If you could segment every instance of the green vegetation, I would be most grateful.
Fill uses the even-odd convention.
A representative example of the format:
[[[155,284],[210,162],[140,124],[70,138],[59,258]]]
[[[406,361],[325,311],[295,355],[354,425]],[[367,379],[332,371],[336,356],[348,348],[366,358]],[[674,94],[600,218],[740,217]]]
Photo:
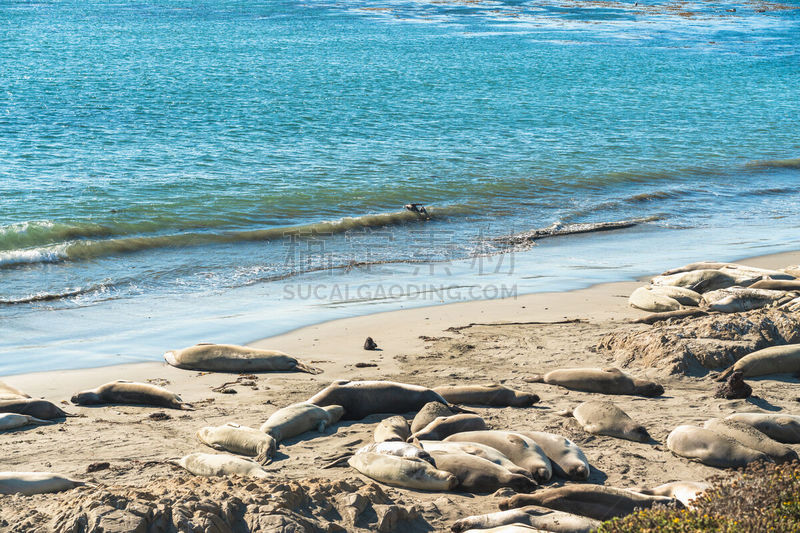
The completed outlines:
[[[782,465],[755,463],[731,476],[715,478],[712,488],[695,501],[692,509],[679,510],[660,507],[642,511],[603,523],[597,533],[689,533],[698,532],[767,533],[800,532],[800,463],[794,462]]]

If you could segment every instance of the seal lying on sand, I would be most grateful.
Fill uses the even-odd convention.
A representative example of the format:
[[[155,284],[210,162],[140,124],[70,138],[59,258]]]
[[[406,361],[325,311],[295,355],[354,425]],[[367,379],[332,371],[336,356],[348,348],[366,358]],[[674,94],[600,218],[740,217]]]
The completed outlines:
[[[536,489],[537,484],[534,480],[527,476],[512,473],[501,466],[475,455],[455,452],[432,452],[436,466],[440,470],[449,472],[458,478],[458,484],[456,488],[466,492],[475,492],[480,493],[493,492],[502,487],[508,487],[517,492],[530,492]]]
[[[515,464],[529,471],[537,482],[542,483],[548,481],[552,475],[552,465],[542,449],[531,439],[520,434],[507,431],[483,430],[485,431],[472,431],[454,434],[446,438],[445,441],[454,442],[474,442],[486,445],[496,449],[510,459]]]
[[[471,516],[456,521],[451,527],[452,533],[463,533],[469,530],[484,530],[512,524],[517,525],[526,525],[546,531],[557,533],[589,533],[595,530],[600,526],[601,522],[593,519],[573,514],[544,508],[537,506],[530,506],[520,508],[481,515]]]
[[[763,307],[771,304],[783,298],[786,294],[784,291],[780,291],[737,287],[730,287],[709,292],[703,295],[704,301],[710,311],[715,311],[723,313],[730,313],[743,312]]]
[[[30,396],[19,390],[3,382],[0,382],[0,400],[13,400],[17,399],[30,398]]]
[[[795,276],[783,270],[772,270],[732,263],[704,261],[689,264],[684,266],[669,270],[661,274],[663,276],[699,270],[719,270],[727,273],[731,272],[735,272],[739,275],[744,275],[754,277],[765,277],[783,280],[794,279]]]
[[[284,440],[312,430],[322,432],[326,428],[338,422],[345,410],[339,405],[329,405],[322,407],[306,402],[300,402],[280,409],[271,415],[265,423],[260,427],[261,431],[271,436],[279,443]]]
[[[45,472],[0,472],[0,494],[12,494],[19,493],[30,496],[29,495],[58,492],[72,489],[76,487],[85,485],[85,482],[71,479],[58,474]]]
[[[730,438],[716,433],[710,430],[690,425],[682,425],[675,428],[669,435],[667,439],[667,445],[670,450],[677,455],[698,461],[709,466],[721,468],[735,468],[744,467],[752,462],[759,461],[773,462],[766,454],[746,447]]]
[[[333,457],[331,462],[322,467],[324,469],[340,466],[355,455],[370,453],[387,455],[407,459],[418,459],[429,463],[435,467],[434,460],[430,453],[421,447],[409,443],[398,441],[385,441],[368,444],[361,447],[354,453],[346,452],[337,456]]]
[[[411,435],[411,430],[408,422],[404,417],[397,415],[385,419],[378,423],[374,432],[374,442],[397,441],[405,442]]]
[[[751,426],[742,422],[738,422],[734,420],[729,420],[714,418],[705,422],[703,427],[716,433],[733,439],[743,445],[751,449],[765,453],[777,463],[782,463],[797,460],[798,456],[797,452],[786,446],[770,438],[765,434]]]
[[[591,401],[582,403],[572,411],[567,411],[561,414],[565,416],[573,415],[586,432],[598,435],[604,435],[639,442],[646,442],[650,440],[650,436],[645,428],[631,419],[622,409],[610,402]]]
[[[29,425],[40,425],[53,424],[54,422],[50,420],[43,420],[27,415],[12,413],[0,413],[0,431],[10,430]]]
[[[269,475],[259,464],[252,460],[227,454],[217,454],[193,453],[173,462],[182,467],[191,473],[200,476],[212,477],[215,476],[225,476],[235,474],[246,477],[263,478],[269,477]]]
[[[182,402],[181,398],[176,394],[164,388],[150,384],[121,380],[117,380],[100,386],[94,389],[80,392],[72,396],[71,400],[72,404],[81,405],[127,404],[155,406],[175,409],[194,410],[191,406]]]
[[[717,270],[706,269],[708,270],[696,270],[668,275],[658,276],[651,279],[651,284],[655,286],[674,286],[686,288],[701,294],[707,292],[740,284],[735,277]],[[751,283],[757,281],[760,277],[752,276]]]
[[[653,488],[640,488],[636,491],[644,495],[665,496],[677,499],[687,508],[692,509],[692,501],[712,486],[709,483],[685,481],[681,481],[663,484]]]
[[[698,316],[704,316],[708,314],[706,311],[696,308],[686,308],[678,310],[666,312],[654,313],[632,321],[634,323],[655,324],[655,323],[671,319],[680,319]]]
[[[532,494],[516,495],[501,501],[499,505],[500,509],[505,510],[535,505],[557,510],[576,514],[603,521],[627,515],[633,512],[638,508],[643,509],[649,508],[656,504],[671,505],[680,505],[678,501],[671,497],[647,495],[624,489],[597,485],[581,484],[540,490]]]
[[[498,384],[484,385],[446,386],[432,388],[450,403],[473,405],[481,405],[501,407],[507,406],[520,407],[527,407],[539,401],[539,395],[528,393],[508,388]]]
[[[725,418],[731,420],[748,424],[769,437],[781,443],[796,444],[800,443],[800,416],[794,415],[755,413],[736,413]]]
[[[438,417],[422,429],[411,436],[412,439],[427,440],[441,440],[453,434],[461,432],[470,431],[484,430],[488,428],[483,418],[478,415],[472,414],[458,414],[445,417]]]
[[[648,286],[638,288],[633,292],[629,298],[629,305],[645,311],[656,312],[664,312],[675,311],[681,308],[681,306],[699,306],[703,296],[692,290],[686,288],[674,286]]]
[[[207,343],[203,343],[180,350],[169,351],[164,354],[164,358],[170,365],[183,369],[217,372],[251,372],[274,371],[295,371],[319,374],[321,370],[300,362],[287,354],[279,351],[257,349],[243,346]]]
[[[800,344],[792,344],[790,345],[774,346],[755,351],[741,358],[717,377],[717,381],[723,381],[734,372],[739,371],[746,377],[755,377],[776,374],[792,374],[800,372]]]
[[[340,380],[333,383],[309,399],[308,402],[319,406],[334,405],[340,405],[344,407],[345,412],[342,418],[350,420],[359,420],[371,414],[380,413],[399,414],[418,410],[427,403],[434,401],[447,405],[447,401],[437,393],[430,389],[421,386],[385,381],[354,381]]]
[[[412,434],[418,432],[438,417],[445,417],[453,415],[455,413],[445,404],[436,401],[427,403],[420,409],[414,417],[411,423],[411,430]]]
[[[423,460],[415,458],[407,458],[371,452],[357,453],[348,460],[349,465],[367,477],[388,485],[412,489],[435,491],[449,491],[458,484],[458,480],[453,474],[437,469],[429,463]]]
[[[26,399],[0,401],[0,413],[15,413],[29,415],[36,418],[50,420],[66,417],[76,416],[65,412],[51,402],[44,400],[25,398]]]
[[[543,375],[535,374],[525,380],[532,382],[543,382],[548,384],[561,386],[569,389],[587,392],[618,395],[639,395],[649,397],[654,397],[663,394],[664,390],[660,384],[650,381],[634,378],[624,373],[616,367],[603,369],[597,368],[574,368],[554,370]]]
[[[542,533],[544,530],[521,524],[514,523],[512,524],[505,525],[487,529],[471,529],[463,533]]]
[[[197,433],[197,438],[206,445],[218,450],[225,450],[235,453],[250,456],[255,456],[257,462],[264,464],[268,463],[276,451],[277,445],[275,439],[271,436],[258,430],[233,423],[229,423],[221,426],[201,428]]]
[[[576,481],[586,481],[590,474],[590,465],[582,450],[572,441],[560,435],[545,432],[529,431],[520,431],[521,434],[535,441],[542,449],[551,462],[555,474],[560,477]]]
[[[489,446],[473,442],[437,441],[426,441],[424,440],[419,443],[425,450],[432,453],[436,451],[454,453],[465,453],[486,459],[504,468],[512,473],[524,475],[530,477],[531,475],[529,471],[515,464],[503,454],[497,450]]]

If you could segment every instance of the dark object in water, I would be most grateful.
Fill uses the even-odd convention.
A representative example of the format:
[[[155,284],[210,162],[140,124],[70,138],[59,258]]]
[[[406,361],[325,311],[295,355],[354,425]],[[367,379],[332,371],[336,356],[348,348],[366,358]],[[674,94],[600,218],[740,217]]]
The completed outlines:
[[[371,338],[373,337],[367,337],[364,344],[364,350],[373,351],[371,350],[376,350],[378,347],[377,343]]]
[[[416,203],[404,204],[404,208],[412,212],[422,215],[426,216],[429,214],[423,204]]]
[[[715,398],[734,399],[742,399],[750,397],[752,393],[752,387],[743,381],[743,373],[740,371],[736,371],[731,374],[726,383],[721,384],[717,389],[715,394]]]

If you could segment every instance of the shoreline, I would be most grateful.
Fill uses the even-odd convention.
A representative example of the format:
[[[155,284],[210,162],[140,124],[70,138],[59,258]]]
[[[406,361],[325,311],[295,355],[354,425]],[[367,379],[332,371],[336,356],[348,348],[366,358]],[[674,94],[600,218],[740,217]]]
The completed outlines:
[[[474,300],[392,310],[329,320],[293,329],[281,334],[256,339],[244,344],[256,348],[281,350],[301,360],[312,362],[323,369],[322,380],[347,379],[356,362],[372,362],[385,372],[393,373],[400,369],[393,359],[404,352],[423,349],[425,342],[421,337],[433,337],[450,327],[457,327],[476,322],[553,322],[574,318],[580,313],[599,320],[624,321],[643,315],[626,304],[631,291],[656,273],[635,279],[595,284],[588,287],[574,290],[530,293],[504,299]],[[2,376],[1,380],[24,390],[43,390],[41,394],[54,395],[67,393],[66,389],[52,385],[52,375],[69,377],[72,384],[85,383],[85,388],[92,388],[99,379],[117,379],[113,375],[131,376],[123,379],[140,380],[158,370],[164,371],[163,377],[177,378],[183,371],[169,366],[163,361],[139,362],[64,370],[47,370]],[[800,250],[749,257],[733,261],[754,267],[771,268],[800,263]],[[363,343],[368,335],[378,343],[378,351],[363,351]],[[402,332],[382,332],[385,323],[402,323]],[[622,304],[602,309],[613,299],[621,300]],[[165,351],[178,347],[163,347]],[[371,368],[359,368],[361,373]],[[42,382],[50,383],[42,388]]]

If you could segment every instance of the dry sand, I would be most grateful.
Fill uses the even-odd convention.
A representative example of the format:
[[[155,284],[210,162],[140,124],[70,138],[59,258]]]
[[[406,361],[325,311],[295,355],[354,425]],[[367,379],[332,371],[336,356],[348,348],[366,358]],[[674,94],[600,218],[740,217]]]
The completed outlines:
[[[387,379],[426,386],[495,382],[539,394],[542,402],[531,408],[473,408],[495,428],[545,430],[568,436],[581,446],[594,468],[589,482],[622,487],[651,486],[675,480],[704,480],[720,471],[670,454],[665,445],[666,435],[678,424],[693,423],[739,411],[776,410],[798,414],[797,380],[749,380],[757,398],[727,401],[712,398],[716,384],[707,377],[663,376],[652,369],[628,368],[629,374],[657,379],[667,388],[664,396],[652,399],[629,396],[608,397],[646,427],[657,443],[638,443],[586,434],[575,422],[556,413],[598,396],[525,381],[526,376],[560,367],[612,365],[613,357],[594,348],[606,333],[634,327],[628,322],[645,314],[627,306],[627,297],[641,282],[600,284],[584,290],[529,295],[507,300],[481,301],[391,312],[324,323],[251,343],[255,346],[283,350],[324,370],[324,374],[266,373],[257,375],[253,385],[232,384],[236,394],[221,394],[211,390],[238,377],[230,374],[206,374],[176,369],[161,362],[11,376],[2,380],[32,395],[50,400],[80,416],[52,426],[0,433],[3,458],[0,470],[57,472],[96,483],[100,489],[84,488],[56,495],[0,496],[0,529],[12,531],[48,531],[70,507],[91,500],[93,491],[127,495],[128,501],[199,491],[211,498],[226,499],[225,494],[254,493],[252,481],[237,479],[230,481],[196,479],[167,461],[191,452],[214,452],[196,440],[195,433],[201,426],[235,422],[257,428],[277,408],[306,399],[335,379]],[[491,495],[426,493],[376,486],[350,468],[319,469],[326,459],[369,442],[379,415],[360,421],[337,424],[323,433],[312,433],[283,443],[268,471],[275,475],[266,493],[293,494],[306,491],[304,503],[293,502],[294,510],[314,520],[311,529],[325,523],[325,530],[377,529],[382,523],[389,530],[395,521],[384,516],[390,504],[416,508],[421,517],[401,524],[397,531],[446,530],[456,518],[497,510],[497,498]],[[117,378],[161,384],[198,408],[191,412],[135,406],[78,407],[65,402],[77,391],[92,388]],[[383,490],[382,496],[366,498],[374,505],[353,526],[331,502],[361,486],[361,492]],[[800,251],[742,261],[749,265],[772,268],[800,263]],[[381,351],[365,351],[362,347],[367,335],[375,339]],[[262,530],[293,530],[284,524],[263,522]],[[110,467],[88,473],[89,464],[107,462]],[[168,419],[150,418],[156,412],[168,414]],[[285,484],[289,479],[298,483],[290,491]],[[378,366],[357,368],[355,363],[370,363]]]

